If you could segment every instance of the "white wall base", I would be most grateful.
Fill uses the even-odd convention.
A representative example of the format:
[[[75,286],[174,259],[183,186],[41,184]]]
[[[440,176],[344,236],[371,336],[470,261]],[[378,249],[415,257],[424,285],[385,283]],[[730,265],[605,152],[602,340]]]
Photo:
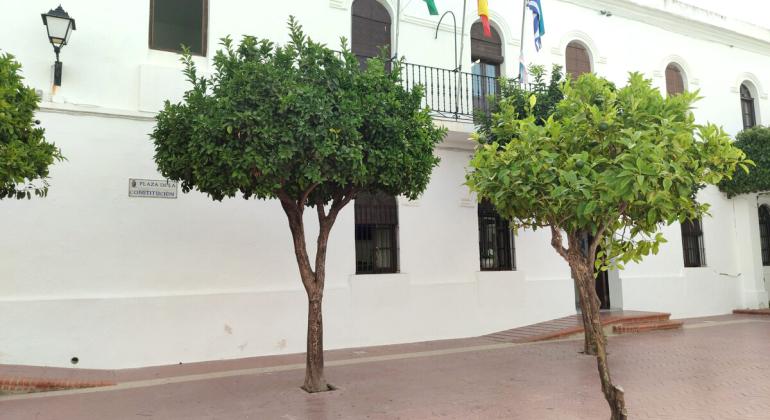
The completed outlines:
[[[49,299],[1,300],[0,307],[4,324],[14,328],[3,328],[0,334],[0,364],[19,364],[69,367],[71,357],[79,357],[78,367],[113,369],[305,352],[307,301],[303,289],[294,290],[140,296]],[[463,283],[423,285],[410,283],[409,274],[351,276],[350,287],[331,287],[326,290],[323,304],[326,349],[378,345],[473,336],[551,319],[574,313],[568,279],[548,281],[526,280],[520,272],[479,273],[478,280]]]

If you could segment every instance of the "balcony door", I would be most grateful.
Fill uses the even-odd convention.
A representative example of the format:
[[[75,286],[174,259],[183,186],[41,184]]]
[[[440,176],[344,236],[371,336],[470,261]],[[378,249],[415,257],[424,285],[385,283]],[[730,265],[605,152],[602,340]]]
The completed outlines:
[[[481,22],[475,22],[471,28],[471,58],[473,62],[471,67],[472,81],[473,109],[487,112],[489,108],[488,97],[497,95],[499,88],[497,79],[501,76],[501,64],[503,63],[502,44],[501,37],[494,27],[491,27],[491,37],[485,37],[483,33],[483,27]]]

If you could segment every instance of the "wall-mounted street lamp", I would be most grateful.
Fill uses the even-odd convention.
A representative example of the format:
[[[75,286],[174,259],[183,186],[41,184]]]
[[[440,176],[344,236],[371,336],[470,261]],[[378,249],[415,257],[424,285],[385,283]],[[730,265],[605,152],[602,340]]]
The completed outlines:
[[[49,40],[53,47],[56,55],[56,60],[54,70],[54,86],[61,86],[62,70],[62,64],[59,60],[59,54],[62,47],[68,43],[71,33],[76,29],[75,20],[68,15],[64,10],[60,4],[56,9],[53,9],[46,13],[41,14],[44,25],[46,26]]]

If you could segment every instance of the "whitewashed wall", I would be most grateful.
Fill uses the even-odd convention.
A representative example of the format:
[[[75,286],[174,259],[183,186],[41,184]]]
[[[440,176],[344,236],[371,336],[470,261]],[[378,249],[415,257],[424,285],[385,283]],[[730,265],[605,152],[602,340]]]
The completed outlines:
[[[63,88],[54,96],[50,95],[52,52],[38,14],[57,4],[19,3],[0,15],[0,47],[17,55],[29,84],[44,91],[45,102],[39,116],[50,140],[59,145],[69,160],[54,166],[49,198],[0,204],[0,311],[5,325],[0,334],[0,363],[66,366],[75,355],[84,367],[117,368],[304,351],[306,301],[299,281],[285,219],[277,203],[231,199],[218,204],[195,192],[172,200],[128,198],[127,178],[157,178],[151,141],[152,117],[165,98],[178,98],[185,86],[176,55],[147,49],[148,2],[70,0],[64,7],[76,19],[79,27],[62,53],[64,68]],[[352,206],[342,213],[331,237],[324,311],[327,349],[477,335],[574,314],[574,293],[566,265],[555,255],[544,232],[520,232],[516,238],[517,272],[479,273],[476,208],[462,181],[471,148],[468,125],[440,121],[452,130],[438,153],[442,159],[424,196],[415,202],[400,201],[400,274],[356,276],[355,272]],[[684,69],[690,89],[700,89],[705,99],[698,104],[697,117],[724,125],[732,134],[742,128],[737,88],[743,80],[752,80],[763,122],[770,121],[770,104],[764,91],[770,84],[770,37],[765,30],[724,21],[733,33],[700,23],[713,18],[693,12],[693,22],[677,16],[678,28],[693,29],[690,37],[663,29],[672,17],[654,10],[677,2],[639,6],[616,0],[604,2],[545,2],[547,32],[542,52],[534,54],[527,21],[526,60],[546,64],[563,62],[566,43],[577,38],[590,48],[596,72],[622,84],[628,71],[641,70],[662,87],[664,68],[674,60]],[[612,305],[627,309],[668,311],[677,316],[717,315],[739,307],[768,306],[757,242],[756,201],[727,199],[712,187],[701,194],[712,206],[712,216],[704,221],[707,268],[684,269],[678,225],[664,230],[669,241],[659,255],[612,276]],[[209,58],[195,58],[204,72],[219,37],[246,33],[285,42],[286,16],[294,13],[312,37],[336,46],[339,36],[349,36],[350,0],[308,0],[265,5],[260,2],[210,0]],[[422,1],[411,1],[402,18],[399,53],[412,63],[452,68],[452,32],[446,24],[433,40],[436,18],[428,16]],[[507,0],[490,0],[491,18],[505,40],[506,75],[515,76],[519,42],[519,5]],[[599,3],[612,9],[614,17],[603,17],[592,7]],[[469,63],[471,51],[466,43],[463,62]],[[450,3],[459,17],[460,1],[456,0]],[[468,10],[469,27],[477,12]]]

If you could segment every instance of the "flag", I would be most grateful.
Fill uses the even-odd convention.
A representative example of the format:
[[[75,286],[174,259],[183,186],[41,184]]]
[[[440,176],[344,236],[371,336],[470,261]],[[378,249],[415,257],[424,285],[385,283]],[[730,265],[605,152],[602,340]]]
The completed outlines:
[[[528,74],[525,63],[523,52],[520,56],[519,61],[519,82],[522,84],[527,84],[528,82]]]
[[[438,15],[439,13],[434,1],[435,0],[424,0],[427,5],[428,9],[430,15]]]
[[[492,36],[488,18],[488,0],[478,0],[478,13],[481,20],[483,26],[484,36],[486,37],[490,37]]]
[[[541,38],[545,33],[544,21],[543,18],[541,2],[540,0],[528,0],[527,7],[531,10],[533,14],[534,26],[534,31],[535,47],[538,52],[542,47],[542,42]]]

